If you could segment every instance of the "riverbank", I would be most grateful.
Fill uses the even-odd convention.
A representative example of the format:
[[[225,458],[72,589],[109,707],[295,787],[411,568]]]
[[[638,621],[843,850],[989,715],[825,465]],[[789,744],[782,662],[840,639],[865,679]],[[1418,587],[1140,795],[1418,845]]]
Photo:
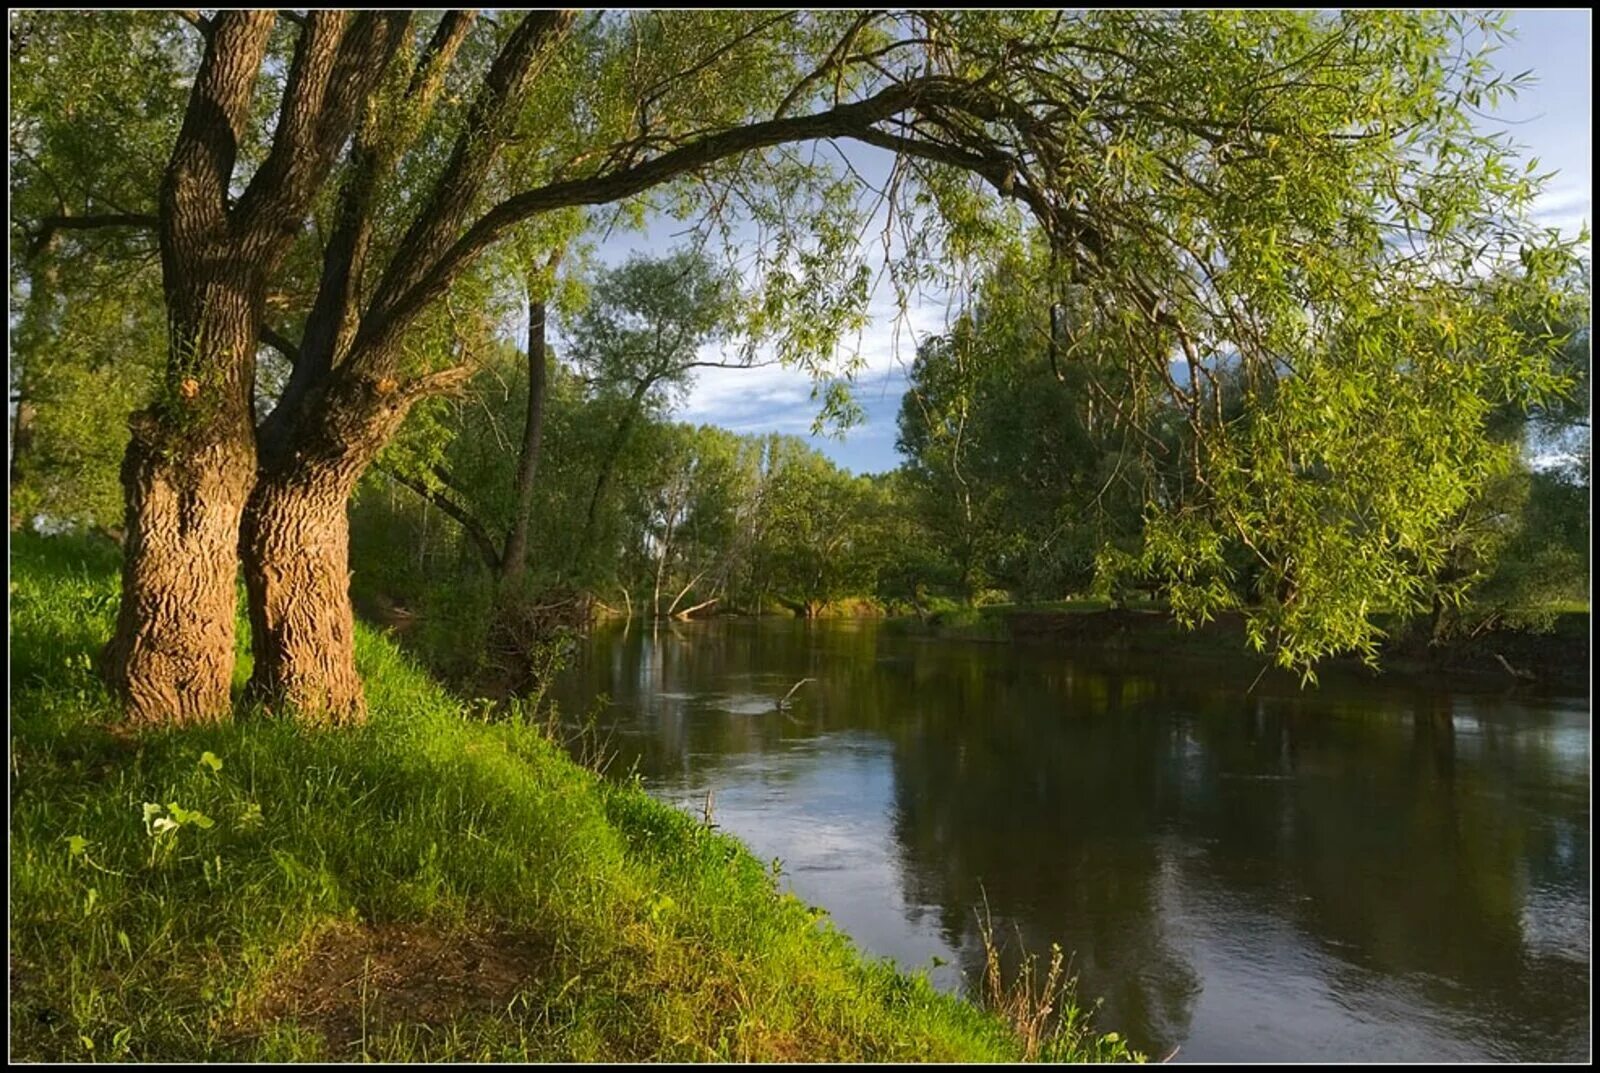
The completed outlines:
[[[358,627],[358,654],[372,717],[361,729],[311,732],[242,709],[230,724],[133,732],[122,725],[92,666],[116,613],[117,553],[78,541],[22,537],[12,544],[11,1056],[20,1060],[231,1061],[1018,1060],[1028,1048],[1003,1019],[861,954],[814,910],[778,890],[771,871],[739,844],[691,816],[571,762],[538,721],[511,717],[491,721],[446,693],[377,632]],[[1080,1020],[1037,1053],[1055,1059],[1126,1058],[1126,1044],[1087,1035]]]
[[[1242,615],[1230,612],[1195,630],[1183,629],[1162,610],[1114,610],[1086,601],[1076,604],[995,606],[962,609],[921,622],[913,618],[893,618],[890,626],[899,631],[960,640],[1039,643],[1202,658],[1210,657],[1252,660],[1265,668],[1267,661],[1248,647]],[[1380,647],[1380,671],[1374,672],[1352,657],[1326,660],[1318,669],[1363,676],[1440,678],[1484,688],[1526,686],[1579,694],[1588,690],[1590,617],[1586,611],[1557,613],[1549,632],[1499,628],[1440,642],[1430,640],[1423,622],[1392,626],[1393,633]]]

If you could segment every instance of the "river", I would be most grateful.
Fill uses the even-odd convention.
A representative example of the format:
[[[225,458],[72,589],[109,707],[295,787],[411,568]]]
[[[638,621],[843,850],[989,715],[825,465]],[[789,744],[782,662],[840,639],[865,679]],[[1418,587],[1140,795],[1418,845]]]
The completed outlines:
[[[1329,674],[1309,690],[1240,661],[1169,659],[1047,645],[965,643],[909,636],[876,621],[727,620],[598,631],[553,689],[568,720],[592,712],[609,743],[612,775],[637,771],[652,794],[701,815],[709,792],[712,820],[779,866],[788,889],[824,910],[863,950],[927,972],[938,986],[959,991],[982,974],[981,914],[985,904],[1007,952],[1067,950],[1082,999],[1103,998],[1094,1025],[1121,1032],[1152,1057],[1186,1060],[1573,1060],[1590,1056],[1590,719],[1587,698],[1452,690],[1447,684]],[[805,677],[784,711],[774,703]]]

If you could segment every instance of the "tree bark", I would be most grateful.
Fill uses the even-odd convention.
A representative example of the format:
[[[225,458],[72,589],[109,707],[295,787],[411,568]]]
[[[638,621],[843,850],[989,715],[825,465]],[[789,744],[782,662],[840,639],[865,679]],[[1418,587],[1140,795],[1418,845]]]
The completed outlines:
[[[236,593],[239,522],[253,477],[254,453],[235,436],[177,456],[163,449],[159,427],[149,414],[140,414],[122,466],[122,481],[127,502],[121,603],[115,631],[105,653],[104,668],[108,682],[123,701],[127,716],[136,723],[188,723],[220,719],[228,712],[235,651]]]
[[[527,359],[529,390],[524,432],[516,482],[516,509],[500,563],[500,581],[503,589],[508,590],[520,582],[526,566],[528,528],[541,445],[546,396],[546,307],[544,302],[530,299]]]
[[[252,694],[313,724],[336,725],[363,721],[366,704],[354,660],[349,561],[348,490],[335,472],[326,471],[305,476],[263,478],[252,495],[245,515],[241,543],[250,608],[254,667],[250,685]]]
[[[252,390],[267,286],[364,102],[376,86],[404,31],[408,16],[312,12],[307,16],[289,69],[272,149],[238,199],[230,197],[234,167],[275,15],[269,11],[224,11],[213,21],[180,131],[159,190],[159,234],[169,341],[165,395],[135,418],[121,474],[127,506],[123,582],[117,627],[105,653],[104,674],[136,722],[189,722],[221,718],[230,708],[241,522],[257,473]]]
[[[122,595],[116,629],[104,655],[105,676],[134,722],[189,722],[219,718],[229,711],[234,649],[240,518],[255,477],[256,459],[250,400],[264,282],[251,265],[221,262],[194,273],[169,267],[166,280],[170,343],[166,391],[159,402],[130,419],[131,437],[120,472],[126,505]]]
[[[366,705],[354,661],[347,502],[361,474],[391,438],[416,400],[436,387],[426,377],[402,388],[392,376],[372,380],[347,367],[316,398],[300,425],[295,454],[263,465],[245,511],[240,545],[249,600],[254,662],[250,694],[313,725],[338,725],[363,721]]]

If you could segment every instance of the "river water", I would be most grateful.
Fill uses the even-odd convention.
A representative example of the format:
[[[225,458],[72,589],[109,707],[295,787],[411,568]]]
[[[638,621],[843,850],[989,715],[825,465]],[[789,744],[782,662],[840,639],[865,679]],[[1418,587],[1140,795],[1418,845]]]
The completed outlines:
[[[1082,998],[1101,997],[1096,1027],[1121,1032],[1152,1057],[1197,1060],[1572,1060],[1590,1056],[1590,718],[1587,698],[1454,691],[1448,686],[1325,674],[1320,689],[1257,673],[1245,660],[1181,660],[1039,645],[957,642],[907,636],[874,621],[716,620],[596,633],[554,689],[566,715],[593,711],[614,755],[612,774],[639,772],[651,793],[700,815],[710,792],[713,821],[780,866],[784,884],[829,915],[861,947],[959,991],[982,974],[981,912],[985,903],[1008,954],[1059,945],[1071,955]],[[785,711],[774,703],[805,677]]]

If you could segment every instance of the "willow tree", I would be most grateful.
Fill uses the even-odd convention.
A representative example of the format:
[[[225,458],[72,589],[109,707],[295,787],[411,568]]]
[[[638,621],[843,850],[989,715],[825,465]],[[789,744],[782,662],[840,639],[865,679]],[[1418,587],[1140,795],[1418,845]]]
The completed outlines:
[[[1224,531],[1253,546],[1286,581],[1271,633],[1295,659],[1362,636],[1354,613],[1426,550],[1435,521],[1473,480],[1472,415],[1452,417],[1451,375],[1519,391],[1542,375],[1494,326],[1465,312],[1455,282],[1519,248],[1539,273],[1557,258],[1533,246],[1518,219],[1538,184],[1509,166],[1506,146],[1473,133],[1469,111],[1503,86],[1470,43],[1493,23],[1453,13],[1174,12],[644,12],[621,16],[308,12],[183,13],[197,56],[186,108],[158,187],[125,211],[70,226],[153,226],[159,241],[169,339],[162,395],[136,416],[123,470],[128,535],[121,609],[108,674],[137,720],[210,718],[226,711],[232,659],[235,569],[243,549],[259,693],[317,719],[342,722],[363,710],[352,654],[345,507],[353,485],[420,398],[455,388],[470,373],[470,350],[450,343],[462,296],[500,242],[550,231],[556,248],[584,209],[648,199],[715,225],[740,211],[760,228],[764,298],[745,326],[789,357],[821,365],[866,307],[859,213],[839,209],[857,173],[798,147],[851,140],[895,154],[887,198],[912,225],[898,282],[1008,247],[1031,217],[1068,285],[1086,289],[1152,375],[1168,375],[1174,353],[1192,366],[1184,404],[1199,442],[1194,479],[1217,493],[1203,514],[1180,513],[1151,561],[1202,592]],[[1224,359],[1290,374],[1246,440],[1205,433],[1203,379]],[[258,423],[251,400],[263,338],[294,361],[273,411]],[[1426,478],[1409,493],[1327,502],[1305,488],[1355,487],[1372,475]],[[1480,336],[1473,359],[1427,380],[1458,327]],[[1357,536],[1319,537],[1323,511],[1377,511]],[[1388,398],[1407,404],[1360,440],[1348,432]],[[23,221],[40,233],[64,221]]]

